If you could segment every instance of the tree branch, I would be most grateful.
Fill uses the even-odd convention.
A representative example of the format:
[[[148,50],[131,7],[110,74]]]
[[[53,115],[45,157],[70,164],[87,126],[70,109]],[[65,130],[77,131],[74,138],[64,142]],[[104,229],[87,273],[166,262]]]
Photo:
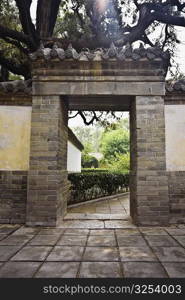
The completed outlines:
[[[23,43],[30,47],[32,50],[33,46],[33,45],[31,41],[30,40],[29,36],[24,34],[24,33],[13,30],[5,27],[1,25],[0,26],[0,37],[3,38],[11,38]]]
[[[28,55],[29,52],[28,49],[24,48],[19,42],[8,38],[3,38],[4,41],[15,46],[16,47],[23,53],[26,55]]]
[[[19,10],[19,15],[23,30],[26,35],[29,35],[30,39],[32,42],[35,48],[37,48],[39,45],[39,39],[38,39],[34,25],[33,25],[30,13],[30,8],[32,1],[33,0],[15,0],[16,2],[16,4]]]
[[[166,24],[170,24],[172,25],[185,27],[185,18],[183,17],[178,17],[166,14],[162,14],[158,12],[156,12],[156,11],[152,13],[153,16],[156,21]]]
[[[11,72],[15,74],[24,76],[26,80],[27,79],[31,78],[31,73],[29,69],[28,65],[24,64],[17,64],[14,60],[6,58],[3,55],[1,51],[0,53],[0,65],[4,66],[6,68]]]
[[[75,4],[72,8],[74,12],[77,16],[79,20],[81,27],[84,28],[85,23],[82,17],[79,12],[80,4],[78,1],[79,0],[76,0],[76,6]]]

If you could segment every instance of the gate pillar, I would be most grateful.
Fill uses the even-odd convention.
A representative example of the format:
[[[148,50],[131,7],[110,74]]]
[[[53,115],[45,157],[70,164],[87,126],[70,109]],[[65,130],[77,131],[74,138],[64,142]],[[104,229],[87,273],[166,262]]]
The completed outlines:
[[[160,96],[136,96],[131,105],[131,115],[130,119],[131,131],[131,160],[130,193],[131,214],[133,221],[138,225],[167,225],[169,221],[169,206],[168,185],[168,181],[166,169],[165,144],[165,130],[164,107],[164,99]]]
[[[30,168],[28,174],[27,212],[26,217],[26,224],[30,226],[56,226],[58,223],[61,217],[65,215],[67,204],[68,185],[67,176],[67,148],[68,130],[67,123],[68,117],[66,104],[61,100],[59,96],[33,96],[32,101],[32,115],[30,161]]]

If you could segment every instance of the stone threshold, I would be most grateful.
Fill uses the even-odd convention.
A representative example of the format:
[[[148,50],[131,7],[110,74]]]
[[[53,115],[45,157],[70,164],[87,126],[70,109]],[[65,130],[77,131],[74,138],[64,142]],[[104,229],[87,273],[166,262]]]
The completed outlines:
[[[83,205],[89,204],[97,202],[99,202],[107,200],[113,200],[115,198],[127,197],[130,193],[128,192],[124,192],[126,193],[114,194],[116,195],[107,196],[91,200],[83,202],[75,203],[77,204],[73,204],[66,206],[69,208],[77,207]]]
[[[130,219],[130,216],[127,214],[108,214],[84,213],[68,213],[64,218],[64,220],[124,220],[126,221]]]

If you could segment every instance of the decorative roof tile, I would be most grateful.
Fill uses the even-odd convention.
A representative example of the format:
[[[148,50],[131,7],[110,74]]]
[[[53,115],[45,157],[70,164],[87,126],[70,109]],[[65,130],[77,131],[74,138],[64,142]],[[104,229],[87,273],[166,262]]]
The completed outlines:
[[[71,43],[66,50],[58,47],[56,43],[55,43],[52,48],[44,48],[42,43],[40,47],[35,53],[30,54],[30,59],[35,62],[37,59],[52,60],[53,58],[61,60],[67,59],[82,60],[90,60],[99,61],[103,60],[116,59],[122,61],[128,59],[139,60],[143,58],[147,58],[149,60],[153,60],[160,59],[169,61],[170,55],[168,51],[164,52],[161,49],[152,47],[146,48],[142,45],[138,48],[133,49],[132,45],[128,44],[120,48],[118,48],[112,43],[109,49],[105,49],[101,48],[95,50],[83,49],[78,53],[73,47]]]

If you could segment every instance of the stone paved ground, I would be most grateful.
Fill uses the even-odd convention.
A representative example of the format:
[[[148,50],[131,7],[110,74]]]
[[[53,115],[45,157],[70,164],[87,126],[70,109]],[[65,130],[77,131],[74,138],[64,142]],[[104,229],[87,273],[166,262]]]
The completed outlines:
[[[104,217],[96,218],[96,214],[101,215],[103,212],[96,211],[92,220],[88,219],[89,211],[83,212],[83,218],[79,219],[70,215],[77,213],[70,212],[69,216],[56,228],[33,228],[17,225],[0,225],[0,278],[21,278],[26,277],[45,278],[102,278],[143,278],[152,278],[185,277],[185,225],[176,225],[169,227],[160,228],[156,227],[137,227],[132,224],[129,219],[125,220],[118,217],[123,210],[118,209],[110,217],[110,212],[104,214]],[[120,206],[120,200],[116,205]]]

